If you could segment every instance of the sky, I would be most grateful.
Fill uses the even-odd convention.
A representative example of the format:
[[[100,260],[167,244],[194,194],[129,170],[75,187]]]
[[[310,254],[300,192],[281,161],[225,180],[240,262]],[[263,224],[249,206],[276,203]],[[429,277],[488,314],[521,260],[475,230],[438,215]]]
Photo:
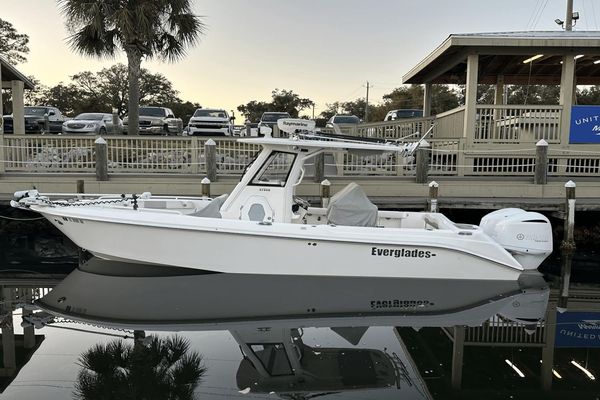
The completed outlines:
[[[453,33],[488,32],[535,30],[561,30],[554,20],[565,18],[566,0],[252,0],[191,0],[194,13],[202,17],[208,28],[200,43],[189,49],[186,57],[175,63],[144,61],[141,65],[155,73],[161,73],[171,80],[183,99],[199,103],[205,107],[216,107],[231,110],[252,100],[268,101],[274,88],[291,90],[314,101],[316,114],[335,101],[350,101],[365,96],[367,80],[372,86],[369,97],[371,102],[380,102],[383,95],[401,84],[402,76]],[[26,75],[32,75],[48,86],[70,81],[70,76],[85,70],[96,71],[126,59],[122,54],[115,59],[88,58],[73,52],[67,44],[68,32],[56,0],[0,0],[1,18],[11,22],[19,32],[30,36],[30,50],[27,63],[17,65]],[[574,30],[599,30],[600,4],[597,0],[574,0],[574,8],[581,16]]]

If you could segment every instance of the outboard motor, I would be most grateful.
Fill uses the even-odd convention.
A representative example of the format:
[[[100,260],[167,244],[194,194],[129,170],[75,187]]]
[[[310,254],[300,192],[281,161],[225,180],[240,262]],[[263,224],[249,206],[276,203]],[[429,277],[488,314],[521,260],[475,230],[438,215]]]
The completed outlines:
[[[526,269],[536,269],[553,250],[552,227],[547,217],[537,212],[529,212],[516,208],[507,208],[492,212],[483,217],[480,223],[480,228],[503,247]]]

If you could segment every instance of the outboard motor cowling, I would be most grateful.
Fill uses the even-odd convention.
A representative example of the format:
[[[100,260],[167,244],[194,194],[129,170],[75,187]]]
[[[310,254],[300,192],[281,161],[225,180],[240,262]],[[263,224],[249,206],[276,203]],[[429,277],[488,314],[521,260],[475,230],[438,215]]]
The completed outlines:
[[[516,208],[507,208],[492,212],[483,217],[480,224],[481,229],[504,248],[526,269],[536,269],[547,256],[551,253],[553,248],[552,229],[550,222],[544,215],[536,212],[530,212]]]

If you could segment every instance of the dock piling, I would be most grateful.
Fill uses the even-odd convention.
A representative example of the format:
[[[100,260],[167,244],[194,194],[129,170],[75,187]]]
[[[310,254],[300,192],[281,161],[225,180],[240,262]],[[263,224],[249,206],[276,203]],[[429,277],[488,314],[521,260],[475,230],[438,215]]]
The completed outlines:
[[[571,251],[575,249],[574,234],[575,213],[576,199],[576,184],[570,179],[565,185],[566,192],[565,215],[564,236],[563,241],[561,247],[563,250],[571,250]]]
[[[201,184],[202,196],[205,197],[210,197],[210,186],[211,182],[209,178],[206,177],[202,179]]]
[[[429,189],[428,208],[430,212],[438,212],[438,196],[439,184],[435,181],[433,181],[429,183]]]
[[[430,154],[431,147],[427,141],[423,140],[416,152],[416,183],[427,183],[428,178],[428,174]]]
[[[113,108],[112,111],[112,129],[111,133],[114,134],[122,134],[122,132],[117,131],[117,130],[119,126],[119,119],[118,110],[115,108]]]
[[[84,180],[80,179],[76,181],[76,189],[78,194],[82,194],[85,193],[85,186]]]
[[[107,144],[106,140],[100,137],[95,140],[95,144],[96,178],[97,181],[108,181],[108,159]]]
[[[50,132],[49,123],[49,114],[47,113],[44,114],[43,123],[43,133],[48,133]]]
[[[542,139],[536,143],[536,157],[535,168],[534,183],[537,184],[543,185],[547,184],[548,164],[548,143],[543,139]]]
[[[217,170],[216,147],[216,143],[212,138],[206,141],[206,142],[204,147],[205,151],[206,173],[208,178],[211,182],[215,182],[217,179]]]

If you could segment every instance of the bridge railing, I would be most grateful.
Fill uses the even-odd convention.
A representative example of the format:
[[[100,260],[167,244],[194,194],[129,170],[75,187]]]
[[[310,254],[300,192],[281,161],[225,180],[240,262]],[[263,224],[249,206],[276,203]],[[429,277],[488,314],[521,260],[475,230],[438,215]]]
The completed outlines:
[[[207,149],[209,137],[152,137],[106,136],[108,160],[108,174],[207,174]],[[536,146],[532,143],[528,145],[501,144],[467,147],[463,138],[428,138],[428,176],[533,176],[536,168]],[[26,135],[0,135],[0,173],[96,173],[95,137],[86,136]],[[330,176],[343,176],[364,177],[381,176],[410,177],[415,176],[417,167],[415,154],[405,157],[392,153],[373,155],[333,152],[325,158],[325,175]],[[600,145],[586,145],[584,152],[575,146],[555,148],[549,145],[547,176],[578,176],[597,177],[600,172]],[[261,148],[259,144],[238,142],[233,138],[212,138],[215,148],[215,169],[218,176],[239,176]]]

